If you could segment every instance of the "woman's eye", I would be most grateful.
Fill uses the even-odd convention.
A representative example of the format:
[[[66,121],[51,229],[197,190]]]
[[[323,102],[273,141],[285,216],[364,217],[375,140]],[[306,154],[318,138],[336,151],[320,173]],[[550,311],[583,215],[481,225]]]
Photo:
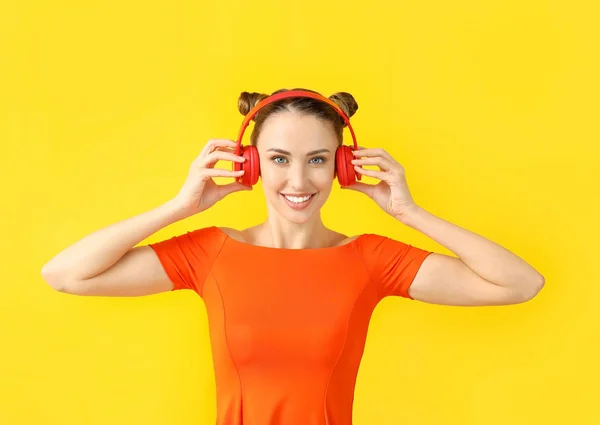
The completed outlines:
[[[277,157],[272,157],[271,160],[278,164],[283,164],[287,162],[286,158],[279,156],[275,156]],[[325,158],[321,157],[314,157],[316,158],[311,158],[310,163],[315,164],[322,164],[325,162]]]

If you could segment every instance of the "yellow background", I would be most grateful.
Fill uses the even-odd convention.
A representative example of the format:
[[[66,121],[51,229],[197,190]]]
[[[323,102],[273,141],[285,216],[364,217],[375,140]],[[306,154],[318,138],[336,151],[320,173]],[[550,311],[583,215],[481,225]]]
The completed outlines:
[[[235,138],[243,118],[236,109],[240,91],[271,92],[280,88],[306,87],[328,96],[337,90],[353,93],[360,107],[352,121],[360,145],[385,148],[404,166],[415,202],[438,216],[494,240],[525,259],[546,277],[546,286],[536,299],[517,306],[472,308],[438,306],[389,297],[376,308],[356,386],[354,425],[599,424],[600,334],[598,253],[600,207],[598,12],[589,1],[471,1],[261,2],[5,1],[0,7],[0,128],[2,193],[2,281],[0,301],[0,425],[213,424],[216,417],[213,373],[205,306],[191,290],[137,298],[75,297],[53,291],[40,276],[41,266],[59,251],[95,230],[158,206],[176,194],[187,175],[189,165],[209,138]],[[427,237],[393,220],[361,193],[340,191],[336,185],[322,215],[327,225],[349,234],[375,231],[442,254],[450,252]],[[147,244],[209,224],[245,228],[265,218],[264,198],[260,190],[233,194],[205,213],[177,222],[142,242]]]

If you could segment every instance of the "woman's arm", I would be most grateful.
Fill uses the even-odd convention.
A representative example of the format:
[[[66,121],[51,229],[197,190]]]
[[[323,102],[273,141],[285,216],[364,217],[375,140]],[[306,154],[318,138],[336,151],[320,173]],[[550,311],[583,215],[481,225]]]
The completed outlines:
[[[442,219],[419,207],[415,206],[404,214],[399,220],[406,225],[421,232],[456,254],[458,258],[434,253],[425,260],[409,291],[413,298],[428,302],[455,305],[493,305],[510,304],[527,301],[535,296],[543,288],[545,281],[544,276],[522,259],[502,246],[470,231]]]
[[[44,265],[42,269],[42,275],[48,282],[57,281],[81,281],[99,275],[114,265],[129,251],[136,245],[159,230],[185,217],[177,203],[171,200],[156,208],[138,215],[113,224],[92,233],[66,248]]]

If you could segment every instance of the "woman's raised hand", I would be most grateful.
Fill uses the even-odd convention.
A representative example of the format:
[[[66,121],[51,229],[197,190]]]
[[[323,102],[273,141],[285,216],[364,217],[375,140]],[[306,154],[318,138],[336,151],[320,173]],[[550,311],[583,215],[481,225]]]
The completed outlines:
[[[181,212],[188,216],[204,211],[229,194],[240,190],[250,190],[252,189],[236,181],[222,185],[218,185],[213,181],[213,177],[225,177],[238,178],[244,174],[243,170],[236,171],[214,167],[219,160],[239,162],[245,162],[243,156],[234,155],[235,141],[227,139],[210,139],[195,160],[191,164],[187,178],[179,192],[172,201],[179,207]]]

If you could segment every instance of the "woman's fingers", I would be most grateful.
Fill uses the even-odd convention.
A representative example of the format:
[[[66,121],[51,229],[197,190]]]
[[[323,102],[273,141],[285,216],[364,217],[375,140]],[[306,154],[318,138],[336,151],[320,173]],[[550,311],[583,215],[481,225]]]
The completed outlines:
[[[245,161],[245,158],[243,156],[235,155],[234,153],[220,150],[215,150],[209,154],[200,161],[200,165],[205,167],[212,168],[219,160],[223,160],[227,161],[227,160],[240,163]]]
[[[381,148],[376,148],[366,149],[367,148],[353,151],[355,157],[352,161],[352,164],[356,166],[369,165],[376,165],[383,171],[396,173],[400,174],[404,173],[404,169],[401,164],[396,161],[391,155]]]
[[[202,172],[203,175],[211,177],[239,177],[244,174],[244,170],[237,170],[237,171],[218,168],[205,168]]]
[[[219,148],[232,148],[236,146],[236,142],[232,140],[228,139],[223,139],[213,138],[208,141],[203,148],[199,156],[200,157],[206,156]]]
[[[388,171],[392,169],[393,165],[390,161],[384,158],[380,157],[368,157],[361,159],[356,159],[352,160],[352,164],[356,166],[369,165],[373,165],[378,166],[381,170]]]
[[[394,160],[391,155],[381,148],[368,148],[359,147],[359,149],[352,152],[357,157],[375,157],[379,156],[387,159],[391,161],[395,161]]]
[[[357,165],[355,165],[354,168],[357,172],[363,175],[376,178],[382,180],[386,180],[386,175],[388,175],[386,172],[378,170],[374,170],[364,169]]]

